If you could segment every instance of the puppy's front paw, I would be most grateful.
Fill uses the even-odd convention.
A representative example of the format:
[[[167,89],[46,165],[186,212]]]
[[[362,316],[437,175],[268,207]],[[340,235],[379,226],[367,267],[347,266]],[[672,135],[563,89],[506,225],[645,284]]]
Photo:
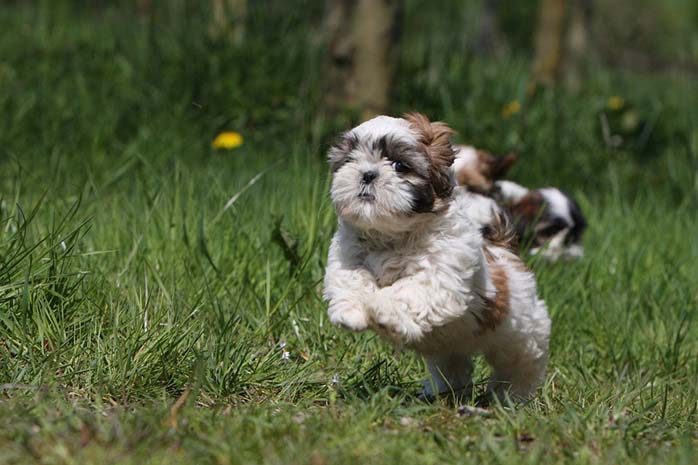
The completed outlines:
[[[355,332],[365,331],[369,325],[369,319],[367,313],[362,307],[360,308],[351,307],[353,308],[341,309],[334,309],[330,308],[329,315],[330,322],[347,330]]]
[[[401,339],[404,332],[404,329],[401,324],[398,316],[394,310],[379,306],[371,306],[372,320],[374,330],[380,334],[391,339],[397,340]]]
[[[397,343],[402,344],[417,341],[421,336],[421,330],[409,313],[409,310],[404,303],[383,298],[379,298],[368,306],[371,314],[373,329],[381,335]]]

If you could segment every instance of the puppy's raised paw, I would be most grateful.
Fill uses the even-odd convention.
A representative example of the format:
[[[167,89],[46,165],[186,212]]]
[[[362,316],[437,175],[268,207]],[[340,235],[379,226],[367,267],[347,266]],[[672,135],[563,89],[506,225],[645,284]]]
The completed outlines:
[[[422,334],[421,328],[413,321],[403,303],[379,297],[375,302],[369,304],[369,311],[371,315],[373,329],[381,335],[396,343],[403,344],[413,342],[419,339]]]
[[[329,314],[330,322],[335,325],[354,332],[359,332],[368,329],[370,321],[366,311],[362,308],[347,308],[349,309],[334,310],[330,309]]]

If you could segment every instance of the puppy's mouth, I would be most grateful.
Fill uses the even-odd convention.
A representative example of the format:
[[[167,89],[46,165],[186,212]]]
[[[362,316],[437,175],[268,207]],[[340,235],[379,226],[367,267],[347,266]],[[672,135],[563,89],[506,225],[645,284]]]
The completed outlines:
[[[375,199],[375,195],[370,189],[366,187],[362,187],[357,195],[358,198],[363,201],[370,202],[374,201]]]

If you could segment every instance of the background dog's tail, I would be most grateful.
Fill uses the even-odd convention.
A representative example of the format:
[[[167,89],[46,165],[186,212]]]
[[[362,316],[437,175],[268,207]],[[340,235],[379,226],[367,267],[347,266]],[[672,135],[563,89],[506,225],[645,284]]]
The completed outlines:
[[[518,242],[514,227],[507,213],[499,209],[492,212],[492,218],[490,222],[482,227],[481,231],[484,239],[494,246],[515,250],[518,246]]]

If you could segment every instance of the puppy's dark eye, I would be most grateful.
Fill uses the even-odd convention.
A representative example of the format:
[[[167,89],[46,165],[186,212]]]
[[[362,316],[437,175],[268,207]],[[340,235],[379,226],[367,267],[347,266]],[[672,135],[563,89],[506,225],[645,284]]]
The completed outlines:
[[[394,170],[401,173],[404,173],[409,171],[409,167],[405,164],[401,162],[397,161],[393,161],[391,165]]]

